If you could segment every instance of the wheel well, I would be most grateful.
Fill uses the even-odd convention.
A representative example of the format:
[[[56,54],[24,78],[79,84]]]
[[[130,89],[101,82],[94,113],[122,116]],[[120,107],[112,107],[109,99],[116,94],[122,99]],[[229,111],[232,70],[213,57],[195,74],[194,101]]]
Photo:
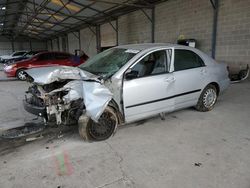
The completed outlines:
[[[220,91],[220,88],[218,83],[214,82],[211,82],[213,83],[209,83],[214,86],[215,86],[217,91],[217,95],[219,95]]]
[[[109,106],[115,110],[118,117],[119,123],[119,124],[123,122],[124,122],[124,118],[121,112],[120,111],[118,106],[114,99],[113,99],[109,102],[108,106]]]
[[[23,70],[27,70],[24,68],[20,68],[16,70],[16,77],[18,72],[18,71]]]

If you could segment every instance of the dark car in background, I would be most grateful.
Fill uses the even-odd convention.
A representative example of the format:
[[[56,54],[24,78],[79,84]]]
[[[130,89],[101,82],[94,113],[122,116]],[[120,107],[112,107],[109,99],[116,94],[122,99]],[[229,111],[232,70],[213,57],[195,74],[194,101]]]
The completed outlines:
[[[23,61],[21,60],[29,59],[35,55],[42,52],[45,52],[45,50],[41,51],[30,51],[25,53],[21,56],[17,56],[17,57],[15,56],[5,61],[5,64],[10,64],[14,63],[18,61]]]
[[[4,55],[0,56],[0,63],[5,63],[9,60],[13,58],[17,58],[21,57],[26,53],[28,52],[26,51],[17,51],[15,52],[11,53],[13,54],[8,55]]]
[[[25,80],[26,79],[26,75],[25,70],[33,68],[45,67],[56,66],[72,66],[74,67],[79,65],[85,62],[88,58],[89,57],[85,54],[79,57],[65,52],[41,52],[29,59],[24,60],[11,64],[7,65],[4,67],[4,71],[8,78],[9,77],[16,77],[21,80]]]

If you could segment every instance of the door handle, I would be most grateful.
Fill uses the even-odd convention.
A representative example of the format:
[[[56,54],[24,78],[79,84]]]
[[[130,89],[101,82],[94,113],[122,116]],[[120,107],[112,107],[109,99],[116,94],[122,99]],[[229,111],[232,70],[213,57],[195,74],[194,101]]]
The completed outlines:
[[[165,81],[166,82],[170,83],[175,82],[175,78],[173,77],[169,77],[171,78],[166,78]]]
[[[201,71],[201,74],[206,74],[207,71],[205,69],[201,69],[200,73]]]

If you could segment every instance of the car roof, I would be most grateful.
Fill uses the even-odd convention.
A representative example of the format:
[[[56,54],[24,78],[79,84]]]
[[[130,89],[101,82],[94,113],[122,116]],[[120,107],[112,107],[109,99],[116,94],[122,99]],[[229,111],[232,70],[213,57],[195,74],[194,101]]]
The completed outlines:
[[[142,43],[140,44],[135,44],[123,45],[115,47],[117,48],[123,48],[128,49],[139,50],[143,50],[152,48],[163,47],[173,47],[180,46],[180,45],[168,43]]]
[[[57,53],[64,54],[73,55],[70,53],[66,52],[52,51],[41,51],[43,52],[39,52],[39,53],[35,55],[38,56],[42,54],[48,54]]]
[[[142,43],[140,44],[135,44],[123,45],[115,47],[115,48],[119,48],[135,50],[144,51],[149,51],[160,48],[175,48],[179,49],[190,50],[198,54],[204,58],[209,59],[211,62],[212,58],[207,54],[196,48],[191,47],[183,45],[174,44],[168,43]]]

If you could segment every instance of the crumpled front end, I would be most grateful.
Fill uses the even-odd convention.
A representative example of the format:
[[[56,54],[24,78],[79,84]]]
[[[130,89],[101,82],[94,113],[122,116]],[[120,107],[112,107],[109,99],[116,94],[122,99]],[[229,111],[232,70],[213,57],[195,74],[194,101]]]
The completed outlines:
[[[84,71],[78,68],[70,67],[65,67],[51,67],[32,69],[25,71],[28,75],[28,80],[32,82],[32,84],[27,92],[24,102],[24,108],[29,112],[39,116],[43,117],[46,122],[56,122],[56,124],[72,124],[76,123],[81,115],[85,114],[94,121],[97,122],[103,112],[112,98],[112,94],[95,75]]]

